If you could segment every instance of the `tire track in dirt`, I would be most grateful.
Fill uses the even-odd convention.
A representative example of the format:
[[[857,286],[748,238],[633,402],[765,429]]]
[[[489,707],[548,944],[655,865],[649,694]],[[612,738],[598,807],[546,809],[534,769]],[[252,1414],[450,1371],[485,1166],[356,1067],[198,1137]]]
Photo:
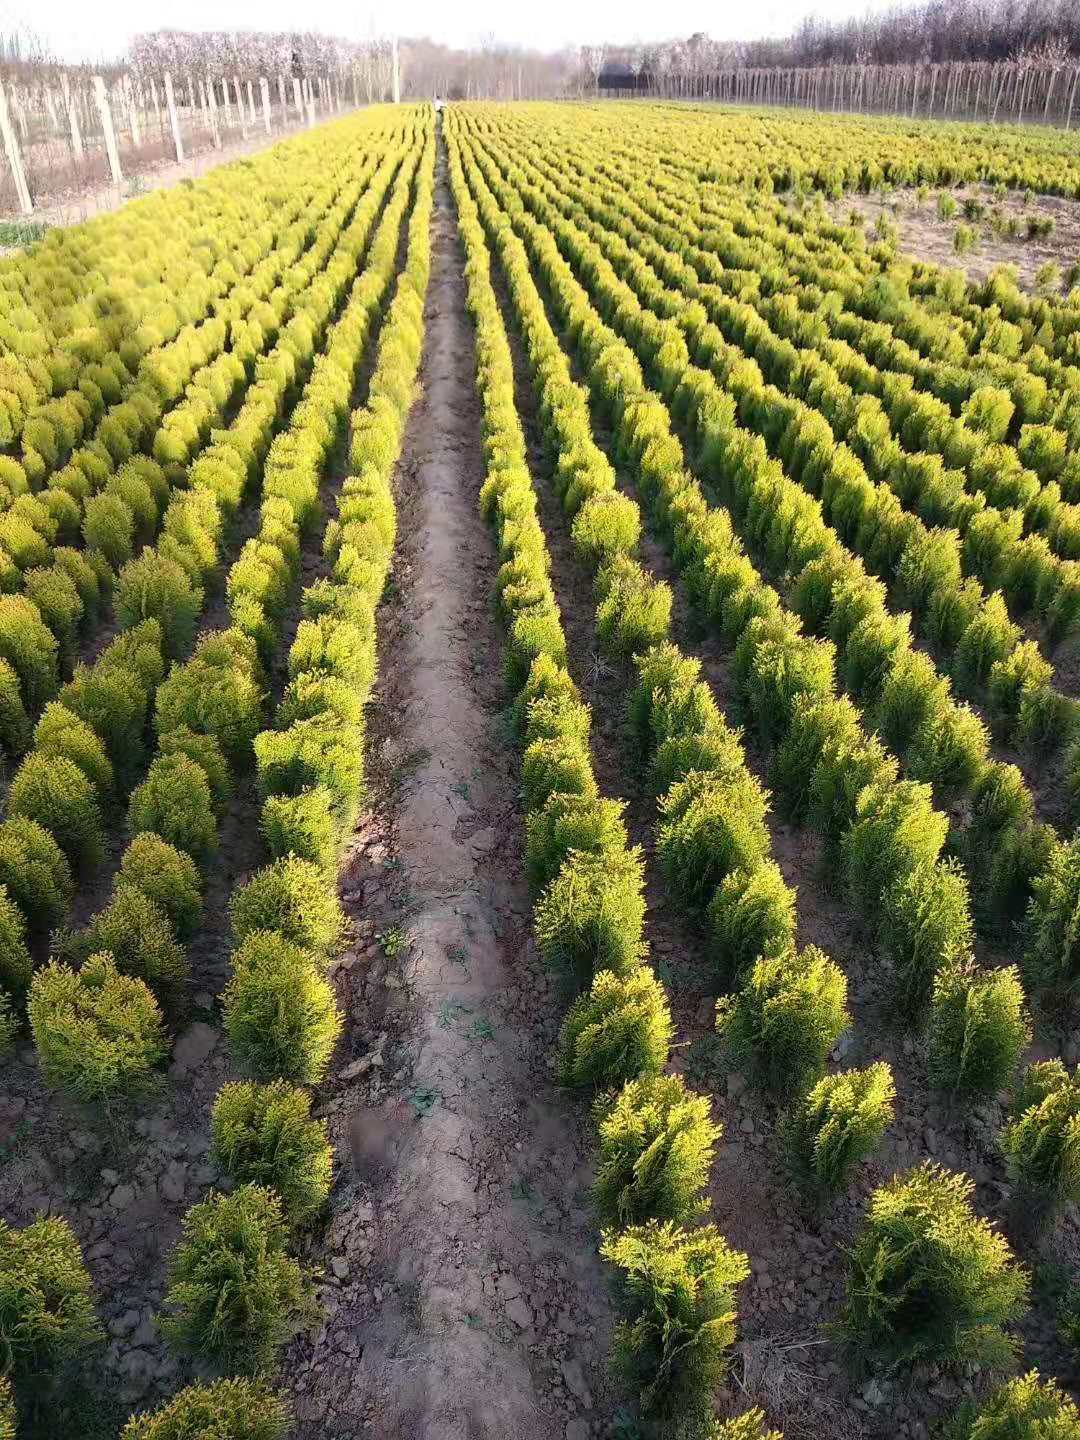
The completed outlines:
[[[562,1008],[535,955],[529,932],[530,900],[524,881],[517,756],[503,721],[502,637],[490,603],[497,556],[476,504],[484,473],[472,327],[465,309],[463,261],[442,153],[438,170],[421,394],[409,422],[397,481],[402,542],[382,664],[394,707],[393,746],[403,760],[390,817],[407,900],[403,926],[409,945],[399,972],[413,1026],[392,1062],[403,1079],[387,1103],[354,1109],[348,1123],[355,1163],[374,1178],[376,1312],[355,1315],[353,1362],[337,1363],[315,1383],[331,1425],[320,1434],[375,1434],[388,1440],[505,1440],[587,1440],[605,1403],[609,1310],[588,1203],[591,1140],[586,1119],[552,1082],[550,1058]]]

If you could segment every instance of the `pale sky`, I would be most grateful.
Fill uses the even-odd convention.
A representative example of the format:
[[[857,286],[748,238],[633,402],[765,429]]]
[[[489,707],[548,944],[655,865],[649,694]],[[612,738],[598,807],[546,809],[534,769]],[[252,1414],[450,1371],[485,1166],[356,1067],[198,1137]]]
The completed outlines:
[[[487,36],[544,50],[607,40],[628,42],[676,38],[703,31],[719,41],[788,35],[807,12],[834,19],[888,7],[890,0],[767,0],[760,4],[705,3],[701,0],[668,0],[661,4],[628,4],[623,0],[541,0],[517,6],[502,0],[460,0],[456,5],[437,0],[396,0],[391,6],[328,0],[184,0],[93,0],[0,0],[0,33],[18,29],[38,35],[59,59],[99,59],[123,53],[133,32],[160,28],[282,30],[305,28],[355,39],[394,28],[403,36],[426,36],[454,45],[470,46]]]

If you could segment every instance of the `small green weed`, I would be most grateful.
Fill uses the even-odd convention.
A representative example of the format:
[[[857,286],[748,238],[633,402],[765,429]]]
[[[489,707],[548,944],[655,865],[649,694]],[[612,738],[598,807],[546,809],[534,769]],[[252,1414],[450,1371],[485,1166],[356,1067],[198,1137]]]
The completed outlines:
[[[441,1098],[441,1094],[437,1089],[430,1087],[418,1086],[409,1097],[410,1104],[421,1118],[432,1110]]]

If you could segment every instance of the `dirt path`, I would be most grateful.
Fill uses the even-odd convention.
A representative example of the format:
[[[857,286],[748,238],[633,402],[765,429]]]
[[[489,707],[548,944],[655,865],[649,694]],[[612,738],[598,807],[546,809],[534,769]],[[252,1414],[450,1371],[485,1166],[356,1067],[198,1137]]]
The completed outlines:
[[[359,1028],[393,1035],[384,1068],[396,1070],[381,1102],[338,1106],[334,1130],[347,1133],[354,1164],[338,1202],[340,1244],[354,1267],[346,1207],[360,1206],[375,1234],[362,1285],[347,1278],[336,1298],[333,1340],[313,1359],[297,1405],[302,1437],[371,1434],[413,1440],[586,1440],[604,1409],[610,1317],[587,1199],[590,1144],[585,1117],[552,1083],[549,1061],[561,1008],[532,950],[522,862],[517,756],[503,725],[502,636],[492,615],[493,539],[475,509],[483,472],[472,328],[465,309],[463,264],[442,156],[437,189],[421,395],[411,417],[398,478],[400,542],[392,591],[379,620],[382,678],[372,721],[371,749],[395,770],[378,855],[393,851],[391,877],[372,867],[369,844],[343,894],[359,925],[380,925],[386,952],[387,890],[402,905],[385,996],[366,986]]]

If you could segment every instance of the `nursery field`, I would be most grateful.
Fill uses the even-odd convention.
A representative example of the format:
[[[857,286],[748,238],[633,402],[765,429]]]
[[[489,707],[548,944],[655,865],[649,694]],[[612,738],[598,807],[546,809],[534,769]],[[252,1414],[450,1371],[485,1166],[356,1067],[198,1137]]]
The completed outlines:
[[[0,1438],[525,1440],[1080,1439],[1080,839],[1080,218],[1080,138],[1061,132],[641,103],[372,107],[0,260]]]

